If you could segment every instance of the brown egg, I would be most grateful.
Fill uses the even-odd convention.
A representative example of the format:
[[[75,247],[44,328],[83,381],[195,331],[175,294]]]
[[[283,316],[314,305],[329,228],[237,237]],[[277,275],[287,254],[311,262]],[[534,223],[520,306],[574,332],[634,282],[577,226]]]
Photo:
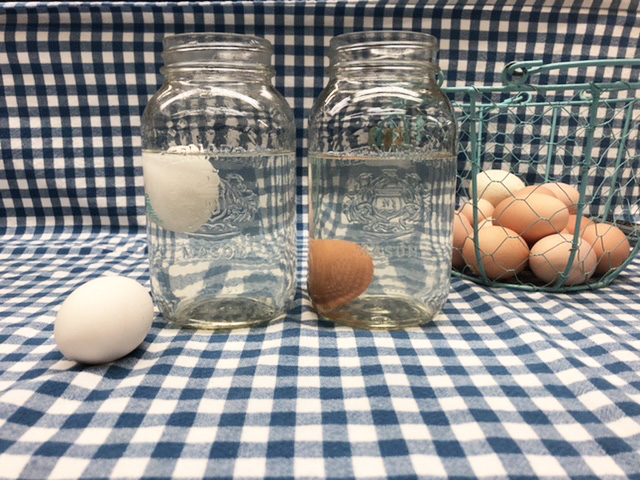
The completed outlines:
[[[618,228],[612,225],[605,223],[593,223],[584,230],[582,237],[584,240],[593,245],[594,250],[598,258],[598,264],[596,268],[596,274],[601,275],[606,273],[610,270],[618,267],[623,264],[630,254],[630,243],[625,234]]]
[[[514,196],[517,195],[521,198],[524,198],[529,195],[534,193],[547,195],[550,196],[555,197],[555,196],[551,189],[547,188],[543,185],[532,185],[524,188],[515,193]]]
[[[494,223],[510,229],[521,235],[526,242],[531,245],[545,236],[562,231],[567,225],[569,214],[565,205],[557,199],[547,195],[535,193],[525,195],[516,194],[513,198],[504,199],[494,210]]]
[[[310,239],[308,283],[308,292],[315,306],[321,311],[328,311],[346,305],[367,290],[372,281],[374,268],[372,258],[359,246],[352,242],[341,240],[326,240]]]
[[[566,228],[567,232],[571,234],[571,235],[575,234],[575,228],[577,219],[577,215],[574,214],[569,216],[569,219]],[[588,226],[594,223],[593,221],[588,218],[583,216],[581,221],[580,230],[581,237],[587,227]]]
[[[481,198],[476,202],[478,213],[478,220],[479,222],[487,218],[491,217],[494,210],[494,206],[490,202],[486,200]],[[475,206],[473,202],[468,201],[464,203],[458,212],[466,217],[470,224],[473,225],[473,214]]]
[[[521,272],[526,266],[529,253],[529,248],[521,237],[515,232],[509,229],[498,226],[488,226],[479,231],[475,238],[480,251],[480,261],[488,278],[493,280],[508,279]],[[480,274],[479,266],[474,241],[467,241],[464,245],[462,254],[465,261],[474,273]]]
[[[460,213],[456,213],[454,216],[453,231],[453,241],[452,264],[454,268],[461,268],[464,264],[464,260],[461,251],[467,239],[468,238],[473,235],[473,230],[470,223],[465,216]]]
[[[549,189],[557,199],[559,199],[569,210],[569,214],[575,214],[577,209],[577,204],[580,197],[579,191],[575,188],[565,183],[559,182],[549,183],[543,184],[545,188]]]
[[[538,279],[548,284],[555,284],[568,267],[574,235],[553,234],[539,240],[531,249],[529,260],[529,266]],[[571,265],[571,269],[564,285],[569,286],[585,283],[594,273],[597,262],[597,257],[591,245],[582,239],[579,239],[576,252]]]
[[[484,220],[480,222],[478,226],[478,230],[492,226],[494,226],[494,219],[491,217],[489,217]]]
[[[498,205],[501,201],[510,196],[515,192],[525,187],[524,182],[515,174],[507,171],[492,169],[479,172],[476,178],[477,193],[479,198],[487,200],[494,206]]]

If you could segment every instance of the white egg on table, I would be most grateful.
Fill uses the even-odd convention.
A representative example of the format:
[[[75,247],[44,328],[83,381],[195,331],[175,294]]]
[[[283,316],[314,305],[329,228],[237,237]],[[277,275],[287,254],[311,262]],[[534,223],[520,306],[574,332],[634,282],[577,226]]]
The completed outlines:
[[[187,151],[179,153],[166,153],[144,152],[142,156],[145,191],[148,203],[149,215],[154,221],[166,229],[178,232],[197,232],[219,207],[220,178],[216,170],[204,154]]]
[[[65,357],[82,363],[93,364],[107,363],[127,355],[140,345],[149,331],[153,320],[153,302],[147,289],[133,279],[121,276],[104,276],[92,280],[75,289],[63,302],[57,314],[54,326],[54,335],[56,344]]]

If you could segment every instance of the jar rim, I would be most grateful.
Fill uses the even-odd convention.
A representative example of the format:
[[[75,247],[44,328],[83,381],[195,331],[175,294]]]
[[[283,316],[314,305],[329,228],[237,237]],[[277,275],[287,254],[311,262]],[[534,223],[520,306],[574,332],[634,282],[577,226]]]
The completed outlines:
[[[272,53],[273,49],[272,45],[268,40],[258,36],[232,33],[189,32],[185,33],[167,35],[163,39],[163,48],[164,52],[171,51],[198,49],[232,49],[234,48],[259,52]]]
[[[258,36],[228,33],[215,33],[198,32],[194,33],[184,33],[166,36],[163,40],[163,51],[162,55],[166,68],[184,68],[188,67],[201,68],[219,68],[270,69],[273,52],[272,44],[267,40]]]
[[[437,39],[432,35],[420,32],[397,30],[372,30],[366,31],[352,32],[336,36],[331,41],[328,55],[330,60],[330,70],[335,68],[364,67],[373,66],[377,67],[410,66],[414,68],[423,68],[429,65],[434,66],[437,52]]]
[[[349,49],[354,49],[378,45],[395,46],[404,46],[406,45],[433,49],[435,54],[438,48],[437,38],[433,35],[421,32],[400,30],[371,30],[367,31],[363,31],[344,33],[333,37],[330,42],[330,49],[339,51]]]

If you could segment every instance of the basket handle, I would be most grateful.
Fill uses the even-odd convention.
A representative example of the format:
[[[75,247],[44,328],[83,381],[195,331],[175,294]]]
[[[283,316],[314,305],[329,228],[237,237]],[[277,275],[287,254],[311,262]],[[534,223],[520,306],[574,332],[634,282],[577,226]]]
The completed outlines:
[[[587,60],[544,64],[542,60],[522,61],[517,61],[511,62],[504,67],[501,77],[502,81],[505,86],[521,86],[528,83],[530,76],[553,70],[564,70],[574,68],[588,67],[592,66],[596,67],[607,66],[640,66],[640,59],[597,59],[595,60]]]

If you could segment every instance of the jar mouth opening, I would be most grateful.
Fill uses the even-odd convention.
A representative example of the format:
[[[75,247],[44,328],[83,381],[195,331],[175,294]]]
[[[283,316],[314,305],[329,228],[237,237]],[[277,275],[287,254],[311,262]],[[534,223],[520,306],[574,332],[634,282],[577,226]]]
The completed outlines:
[[[376,45],[376,44],[400,47],[408,44],[437,50],[437,39],[432,35],[426,33],[420,32],[396,30],[377,30],[373,31],[353,32],[341,34],[332,38],[330,42],[330,49],[341,50],[349,48],[359,48]]]
[[[371,65],[414,64],[423,62],[434,63],[438,47],[437,39],[432,35],[420,32],[393,30],[380,30],[376,31],[353,32],[339,35],[331,39],[329,54],[331,67],[363,65]]]
[[[182,33],[166,36],[163,40],[163,45],[164,51],[188,50],[194,48],[212,49],[235,48],[255,51],[272,52],[272,44],[267,40],[257,36],[241,34],[223,33]]]
[[[163,51],[162,56],[166,66],[211,65],[248,65],[255,64],[259,66],[270,66],[273,48],[270,42],[263,38],[251,35],[224,33],[184,33],[173,35],[168,35],[163,40]]]

